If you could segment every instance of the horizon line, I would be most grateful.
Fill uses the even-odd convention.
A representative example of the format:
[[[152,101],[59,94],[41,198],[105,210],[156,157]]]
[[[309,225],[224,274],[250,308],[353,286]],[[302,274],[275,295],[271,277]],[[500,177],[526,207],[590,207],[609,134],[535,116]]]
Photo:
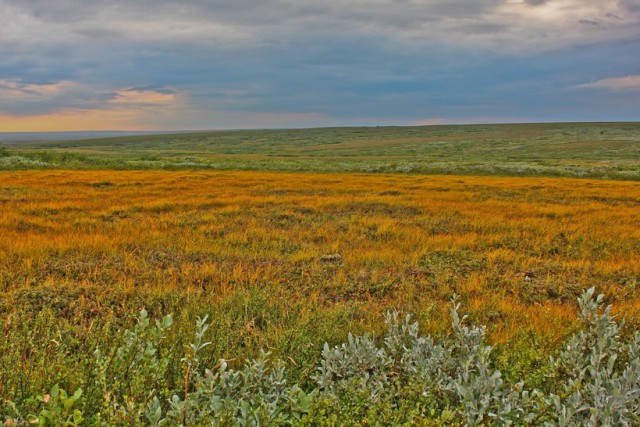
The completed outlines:
[[[0,131],[0,134],[59,134],[82,133],[188,133],[214,132],[237,131],[298,130],[349,128],[370,128],[393,127],[433,127],[456,126],[473,126],[496,125],[533,125],[556,124],[633,124],[640,123],[640,120],[636,121],[627,120],[611,121],[588,121],[580,120],[570,121],[564,120],[562,121],[500,122],[479,122],[457,123],[410,124],[398,124],[362,125],[316,126],[294,127],[275,127],[253,128],[226,128],[214,129],[210,128],[192,129],[131,130],[115,129],[97,129],[58,131]]]

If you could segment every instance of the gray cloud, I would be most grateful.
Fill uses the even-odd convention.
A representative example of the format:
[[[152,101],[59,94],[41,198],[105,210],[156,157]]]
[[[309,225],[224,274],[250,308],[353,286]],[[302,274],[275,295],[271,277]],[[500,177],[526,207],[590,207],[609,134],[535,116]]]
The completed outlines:
[[[212,1],[190,0],[179,2],[164,0],[93,0],[89,1],[57,0],[0,0],[3,24],[0,34],[0,40],[22,43],[71,43],[89,39],[102,42],[106,40],[161,41],[214,44],[217,48],[287,43],[301,35],[381,36],[394,43],[420,44],[431,42],[502,50],[517,53],[524,47],[538,52],[584,43],[640,37],[640,0],[474,0],[425,1],[421,0],[330,0],[314,3],[290,0],[216,0]],[[577,22],[598,22],[606,25],[598,33],[571,24]]]
[[[207,120],[234,123],[247,119],[261,124],[276,120],[308,124],[352,123],[363,117],[399,120],[445,116],[453,120],[497,114],[504,120],[511,113],[525,117],[533,104],[556,105],[565,92],[587,96],[591,91],[566,91],[570,87],[612,75],[637,74],[637,62],[628,53],[636,51],[640,35],[640,0],[325,0],[321,2],[279,0],[0,0],[0,114],[26,115],[41,114],[73,109],[75,115],[104,108],[125,118],[125,110],[144,114],[144,124],[177,127],[203,127]],[[619,90],[611,100],[621,112],[636,101],[621,98]],[[620,82],[602,82],[589,88],[612,87]],[[572,111],[569,97],[559,112]],[[589,99],[580,99],[579,108],[588,108]]]

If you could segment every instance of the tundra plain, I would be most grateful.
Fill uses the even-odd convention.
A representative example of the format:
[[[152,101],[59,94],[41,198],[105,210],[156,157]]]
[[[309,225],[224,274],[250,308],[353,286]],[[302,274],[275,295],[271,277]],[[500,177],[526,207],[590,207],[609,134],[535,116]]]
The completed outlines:
[[[615,315],[626,319],[628,331],[640,326],[640,184],[636,179],[638,158],[627,155],[638,148],[634,143],[609,142],[627,153],[610,162],[600,161],[608,174],[623,171],[618,180],[561,177],[503,176],[474,176],[468,168],[461,174],[327,172],[334,158],[322,160],[323,173],[255,170],[115,170],[94,169],[117,159],[134,158],[140,153],[106,153],[123,139],[61,143],[7,148],[3,158],[50,159],[48,167],[0,171],[0,397],[35,412],[41,403],[35,397],[57,384],[67,390],[84,389],[82,408],[86,417],[104,407],[106,393],[97,382],[96,349],[120,348],[129,339],[119,331],[132,327],[143,308],[153,320],[171,313],[174,322],[164,341],[161,382],[121,385],[123,395],[142,407],[171,390],[187,390],[184,349],[191,343],[198,317],[209,316],[208,346],[199,354],[201,366],[215,367],[223,357],[235,368],[266,350],[287,364],[287,381],[311,390],[324,344],[346,343],[349,333],[383,333],[385,312],[411,313],[429,335],[450,336],[450,303],[455,297],[470,324],[485,325],[488,342],[495,347],[491,361],[507,381],[524,378],[530,386],[549,387],[544,364],[578,327],[576,299],[590,286],[605,295]],[[572,163],[594,166],[593,146],[582,146]],[[95,159],[78,153],[103,147],[93,163],[79,163],[69,170],[61,159]],[[169,159],[170,141],[156,140],[154,149]],[[363,170],[372,160],[366,156],[344,161]],[[265,152],[249,165],[256,170],[269,154]],[[372,147],[383,157],[383,145]]]

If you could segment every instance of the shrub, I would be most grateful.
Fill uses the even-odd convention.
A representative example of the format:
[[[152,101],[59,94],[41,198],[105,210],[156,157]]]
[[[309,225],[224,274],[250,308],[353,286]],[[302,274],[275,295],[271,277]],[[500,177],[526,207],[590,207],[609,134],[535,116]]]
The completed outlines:
[[[530,393],[522,390],[522,383],[509,387],[502,381],[500,372],[493,369],[490,357],[492,348],[485,343],[485,328],[466,326],[458,314],[458,304],[452,310],[453,337],[439,341],[418,335],[418,323],[411,323],[408,315],[402,321],[397,313],[389,313],[386,318],[387,334],[380,348],[368,337],[349,337],[349,342],[333,349],[325,346],[319,368],[318,383],[323,393],[334,395],[348,406],[364,408],[368,405],[388,406],[387,412],[394,412],[410,401],[415,409],[406,415],[411,418],[439,417],[450,420],[457,418],[469,425],[476,425],[491,421],[505,423],[517,421],[527,422],[532,419]],[[406,423],[412,419],[402,419]]]
[[[184,375],[182,388],[170,385],[166,380],[169,361],[164,344],[166,333],[173,323],[170,315],[152,324],[146,312],[141,312],[133,329],[124,332],[120,346],[110,351],[96,349],[96,385],[101,391],[98,401],[84,402],[96,395],[78,390],[71,396],[55,385],[47,395],[24,400],[32,406],[34,399],[40,411],[37,415],[22,416],[22,406],[8,401],[0,414],[9,426],[37,424],[41,426],[118,425],[185,426],[215,425],[234,426],[331,425],[499,425],[620,426],[637,425],[640,421],[640,332],[636,332],[626,343],[621,337],[622,322],[616,322],[609,307],[603,308],[603,296],[594,297],[594,289],[589,289],[578,299],[583,327],[542,371],[550,373],[544,391],[530,388],[523,382],[507,382],[493,364],[491,346],[487,344],[484,327],[468,326],[459,314],[459,304],[452,306],[452,332],[441,339],[420,335],[418,324],[394,311],[386,314],[387,333],[383,338],[349,335],[347,342],[333,347],[325,344],[315,377],[318,388],[307,392],[288,382],[284,362],[272,361],[266,352],[235,370],[229,367],[230,360],[222,360],[212,369],[201,368],[200,354],[209,344],[205,337],[209,327],[206,317],[197,319],[195,335],[182,360]],[[100,414],[89,414],[82,409],[100,407]]]
[[[559,392],[546,398],[546,403],[551,406],[549,420],[555,424],[569,426],[598,426],[611,425],[624,426],[634,424],[640,415],[640,332],[636,331],[629,343],[622,343],[620,336],[620,327],[611,314],[611,307],[607,307],[601,315],[603,295],[593,298],[594,288],[587,290],[579,300],[580,310],[580,318],[585,328],[570,339],[560,357],[550,360],[557,374],[554,382],[561,385]]]
[[[167,331],[173,323],[172,316],[166,316],[161,320],[152,324],[146,311],[142,309],[133,330],[125,331],[123,343],[118,347],[110,351],[106,349],[97,348],[94,353],[96,361],[97,373],[96,384],[102,392],[101,412],[97,414],[97,422],[103,425],[124,424],[133,425],[135,421],[143,416],[148,402],[159,394],[163,395],[166,388],[164,381],[170,360],[161,353],[159,349]]]
[[[205,319],[198,319],[194,341],[189,347],[189,354],[183,359],[186,363],[185,388],[183,397],[174,394],[170,401],[170,406],[164,417],[161,403],[156,397],[146,410],[146,417],[152,426],[173,425],[185,426],[210,425],[242,426],[263,425],[295,425],[309,409],[312,396],[305,393],[297,385],[289,386],[285,377],[285,368],[281,361],[271,364],[267,353],[262,353],[258,359],[246,363],[242,369],[238,370],[229,369],[227,360],[221,360],[217,368],[200,371],[198,353],[210,343],[204,341],[204,335],[208,328]]]

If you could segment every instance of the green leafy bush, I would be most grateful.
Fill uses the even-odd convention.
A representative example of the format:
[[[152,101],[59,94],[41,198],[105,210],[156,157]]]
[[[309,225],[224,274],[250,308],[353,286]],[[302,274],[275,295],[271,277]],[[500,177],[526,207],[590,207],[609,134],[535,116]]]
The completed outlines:
[[[149,401],[159,395],[166,396],[165,375],[171,360],[160,353],[160,345],[164,339],[166,332],[174,321],[170,315],[152,324],[146,311],[142,309],[133,330],[125,331],[123,343],[115,349],[106,349],[96,348],[94,353],[97,367],[97,377],[96,382],[102,392],[101,412],[97,416],[97,422],[106,425],[111,425],[115,422],[125,425],[132,425],[145,414],[145,408]]]
[[[37,415],[31,415],[24,417],[13,402],[8,402],[9,410],[13,413],[13,417],[7,419],[4,426],[37,425],[41,427],[55,427],[59,426],[70,427],[77,427],[81,426],[84,420],[83,414],[78,408],[78,404],[83,392],[78,388],[71,396],[56,384],[52,388],[49,393],[42,396],[37,396],[36,399],[39,403],[41,408]]]

